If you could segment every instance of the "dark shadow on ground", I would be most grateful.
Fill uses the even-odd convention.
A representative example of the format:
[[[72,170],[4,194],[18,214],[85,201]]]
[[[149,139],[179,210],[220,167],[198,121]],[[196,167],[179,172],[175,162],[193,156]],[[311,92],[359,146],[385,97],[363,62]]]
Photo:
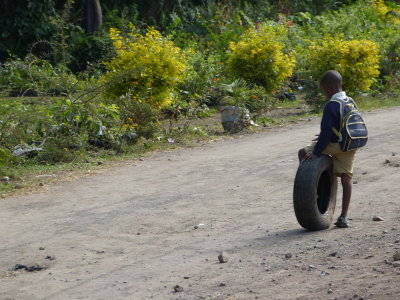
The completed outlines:
[[[281,246],[283,247],[289,243],[298,242],[310,242],[316,239],[321,239],[326,238],[326,236],[333,227],[330,228],[330,229],[318,231],[310,231],[305,229],[299,228],[295,229],[285,230],[270,231],[265,235],[261,237],[256,238],[255,241],[264,245],[268,245]]]

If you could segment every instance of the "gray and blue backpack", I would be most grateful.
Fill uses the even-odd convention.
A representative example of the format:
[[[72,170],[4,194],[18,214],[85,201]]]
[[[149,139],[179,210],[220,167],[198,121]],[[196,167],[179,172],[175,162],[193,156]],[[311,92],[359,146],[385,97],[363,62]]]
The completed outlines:
[[[333,132],[338,136],[338,141],[340,145],[341,150],[345,152],[356,150],[366,145],[368,138],[368,131],[365,123],[354,102],[351,98],[348,97],[344,98],[334,98],[329,101],[334,101],[339,103],[340,107],[341,120],[340,124],[340,128],[339,132],[336,128],[332,128]]]

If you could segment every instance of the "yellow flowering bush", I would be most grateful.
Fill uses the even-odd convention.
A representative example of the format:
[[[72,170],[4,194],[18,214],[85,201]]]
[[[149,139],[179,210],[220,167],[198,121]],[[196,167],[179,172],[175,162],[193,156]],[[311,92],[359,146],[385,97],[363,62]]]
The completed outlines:
[[[155,29],[149,28],[144,36],[133,31],[125,34],[114,28],[110,28],[110,35],[117,55],[109,62],[105,63],[108,72],[102,77],[101,81],[104,85],[105,95],[114,99],[117,99],[124,95],[129,94],[132,101],[145,102],[155,109],[161,108],[169,104],[173,99],[173,90],[184,78],[186,70],[186,57],[180,48],[176,47],[173,42],[163,36]]]
[[[284,44],[280,41],[282,37],[286,35],[286,29],[281,25],[274,26],[270,25],[265,25],[258,28],[253,28],[246,31],[238,42],[230,44],[230,51],[228,55],[228,65],[231,71],[235,76],[257,84],[262,86],[269,92],[275,90],[282,82],[286,78],[292,75],[293,70],[295,63],[295,59],[293,55],[289,53],[284,53]]]
[[[327,37],[321,41],[310,46],[307,59],[309,68],[313,76],[317,81],[327,70],[335,70],[342,74],[344,88],[349,91],[364,90],[368,90],[372,84],[374,79],[379,75],[379,47],[377,43],[367,40],[353,40],[347,41],[337,38]]]
[[[372,4],[375,9],[378,13],[381,19],[387,20],[397,24],[400,24],[400,10],[399,8],[395,8],[389,7],[386,5],[384,0],[374,0]]]

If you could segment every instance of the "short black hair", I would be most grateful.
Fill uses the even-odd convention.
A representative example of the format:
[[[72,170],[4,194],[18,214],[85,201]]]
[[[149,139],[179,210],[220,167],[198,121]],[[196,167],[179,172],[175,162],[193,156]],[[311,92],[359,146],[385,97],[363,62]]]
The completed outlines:
[[[320,86],[331,86],[342,87],[342,77],[340,73],[334,70],[329,70],[323,75],[320,81]]]

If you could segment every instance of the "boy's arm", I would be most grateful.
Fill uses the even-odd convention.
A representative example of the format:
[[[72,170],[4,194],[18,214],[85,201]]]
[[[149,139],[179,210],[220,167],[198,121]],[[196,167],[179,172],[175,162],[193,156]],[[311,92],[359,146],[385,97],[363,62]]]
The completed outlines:
[[[335,125],[335,120],[339,120],[340,116],[340,110],[339,112],[340,107],[338,103],[333,101],[329,101],[325,106],[321,122],[321,131],[317,142],[312,153],[317,156],[321,155],[325,149],[332,140],[332,135],[334,134],[332,129]]]

